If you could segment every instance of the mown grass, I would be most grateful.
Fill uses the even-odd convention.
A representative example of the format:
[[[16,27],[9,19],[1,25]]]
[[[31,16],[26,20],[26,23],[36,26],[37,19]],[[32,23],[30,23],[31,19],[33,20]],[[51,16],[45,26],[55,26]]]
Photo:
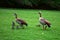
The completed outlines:
[[[27,9],[0,9],[0,40],[60,40],[60,11],[46,10],[33,10],[29,9],[31,10]],[[28,26],[24,28],[26,29],[16,29],[16,27],[13,31],[11,28],[12,24],[11,26],[13,20],[14,22],[15,20],[14,15],[12,14],[17,13],[19,18],[20,18],[24,20],[28,23]],[[47,28],[47,30],[42,30],[42,26],[40,27],[35,26],[40,23],[39,22],[38,19],[39,21],[39,15],[37,13],[40,11],[42,11],[42,15],[43,17],[51,22],[51,28]]]

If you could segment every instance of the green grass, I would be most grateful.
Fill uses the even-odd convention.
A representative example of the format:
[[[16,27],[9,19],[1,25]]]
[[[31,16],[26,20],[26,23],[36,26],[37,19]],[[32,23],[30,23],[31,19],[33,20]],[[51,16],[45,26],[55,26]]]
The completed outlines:
[[[17,9],[1,9],[0,7],[0,40],[60,40],[60,11],[46,10],[33,10],[29,9],[31,10],[25,9],[19,9],[21,10]],[[13,13],[17,13],[19,18],[23,19],[24,20],[28,23],[28,27],[25,27],[25,29],[16,29],[16,27],[13,31],[11,28],[12,24],[11,26],[12,21],[16,21],[15,20]],[[39,24],[38,19],[39,19],[39,15],[37,13],[40,11],[42,11],[42,15],[43,17],[51,22],[51,28],[47,28],[47,30],[42,30],[42,26],[40,27],[36,27],[37,24]]]

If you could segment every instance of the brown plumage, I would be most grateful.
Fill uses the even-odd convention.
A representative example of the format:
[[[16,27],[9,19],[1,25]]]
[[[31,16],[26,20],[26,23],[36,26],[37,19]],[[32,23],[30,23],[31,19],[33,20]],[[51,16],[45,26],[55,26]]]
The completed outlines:
[[[40,12],[38,14],[40,15],[39,20],[39,22],[43,25],[43,29],[46,29],[47,26],[49,27],[51,27],[50,24],[51,26],[50,22],[43,18]],[[44,25],[48,25],[46,26]]]
[[[24,20],[17,18],[17,14],[15,13],[14,13],[16,20],[17,23],[22,27],[24,25],[28,26],[28,25]]]

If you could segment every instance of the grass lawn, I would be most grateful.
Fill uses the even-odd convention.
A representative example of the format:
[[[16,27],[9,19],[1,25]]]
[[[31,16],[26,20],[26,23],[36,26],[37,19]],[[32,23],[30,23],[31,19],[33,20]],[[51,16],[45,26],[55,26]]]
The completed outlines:
[[[60,11],[46,10],[33,10],[29,9],[31,10],[27,9],[4,9],[0,8],[0,40],[60,40]],[[19,18],[20,18],[24,20],[28,23],[28,26],[24,28],[26,29],[16,29],[16,27],[13,31],[11,28],[12,24],[11,26],[13,20],[14,22],[15,20],[13,13],[17,13]],[[35,26],[40,23],[39,22],[38,19],[39,21],[39,15],[37,13],[40,11],[42,11],[42,15],[43,17],[51,22],[51,28],[47,28],[47,30],[42,30],[42,26],[40,27]]]

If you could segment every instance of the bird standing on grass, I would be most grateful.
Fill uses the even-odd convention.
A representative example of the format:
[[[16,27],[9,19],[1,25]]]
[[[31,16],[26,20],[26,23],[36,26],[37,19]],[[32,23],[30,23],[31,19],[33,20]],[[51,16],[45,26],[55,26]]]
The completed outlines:
[[[42,17],[41,12],[37,13],[40,15],[39,20],[39,21],[43,26],[43,30],[45,30],[48,25],[49,29],[51,27],[50,24],[51,26],[50,22],[49,22],[45,19]]]
[[[17,23],[23,28],[24,28],[23,25],[29,26],[28,25],[24,20],[17,18],[17,14],[15,13],[14,13],[16,20]]]

